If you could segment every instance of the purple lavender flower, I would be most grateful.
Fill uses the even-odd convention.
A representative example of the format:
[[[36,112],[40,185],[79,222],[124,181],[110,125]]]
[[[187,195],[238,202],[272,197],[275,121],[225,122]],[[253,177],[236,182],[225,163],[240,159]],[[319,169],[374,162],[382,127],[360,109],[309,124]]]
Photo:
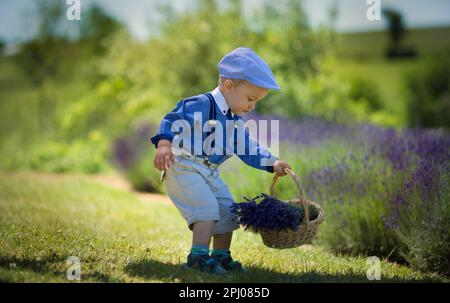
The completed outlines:
[[[126,136],[116,139],[112,144],[112,151],[113,159],[120,169],[126,170],[136,164],[136,161],[138,161],[139,157],[142,153],[146,153],[150,148],[150,144],[149,139],[154,133],[157,128],[153,125],[147,124],[143,124],[136,127],[131,133]]]
[[[261,193],[262,194],[252,199],[247,199],[246,197],[247,202],[235,203],[231,206],[231,211],[237,215],[238,221],[241,224],[255,231],[265,230],[278,231],[286,229],[290,229],[294,230],[298,228],[303,218],[304,210],[301,208],[294,207],[271,196]],[[316,209],[311,206],[310,209],[311,216],[310,220],[314,219],[318,214]],[[262,198],[263,199],[257,203],[258,198]]]

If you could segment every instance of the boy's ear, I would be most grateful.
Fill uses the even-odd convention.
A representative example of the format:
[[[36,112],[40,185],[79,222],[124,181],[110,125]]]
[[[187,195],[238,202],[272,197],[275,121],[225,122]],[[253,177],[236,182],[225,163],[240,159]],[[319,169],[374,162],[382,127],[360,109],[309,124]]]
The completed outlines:
[[[229,79],[225,79],[225,82],[224,80],[223,86],[226,92],[230,92],[233,89],[234,85],[233,81]]]

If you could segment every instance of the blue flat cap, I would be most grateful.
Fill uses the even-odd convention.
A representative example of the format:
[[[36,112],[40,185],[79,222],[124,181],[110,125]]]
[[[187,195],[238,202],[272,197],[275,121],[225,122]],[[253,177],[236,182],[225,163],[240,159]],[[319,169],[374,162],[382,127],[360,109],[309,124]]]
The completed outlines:
[[[275,78],[268,64],[251,49],[246,47],[240,47],[235,49],[223,57],[218,64],[219,76],[227,78],[246,80],[257,86],[269,89],[277,90],[281,89],[276,82]]]

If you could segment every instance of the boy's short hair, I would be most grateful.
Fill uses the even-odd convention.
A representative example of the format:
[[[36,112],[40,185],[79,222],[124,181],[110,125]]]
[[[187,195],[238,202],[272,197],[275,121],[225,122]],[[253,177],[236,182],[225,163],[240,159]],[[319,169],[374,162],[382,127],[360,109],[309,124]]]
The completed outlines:
[[[219,77],[218,82],[219,86],[223,86],[223,85],[226,80],[230,80],[235,84],[233,85],[238,86],[247,82],[246,80],[242,79],[227,78],[223,77]]]

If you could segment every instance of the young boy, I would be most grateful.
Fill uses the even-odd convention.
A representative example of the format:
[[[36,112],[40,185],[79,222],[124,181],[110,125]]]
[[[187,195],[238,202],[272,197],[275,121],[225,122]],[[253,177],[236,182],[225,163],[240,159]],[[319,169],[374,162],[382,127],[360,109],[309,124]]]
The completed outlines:
[[[193,232],[192,247],[187,259],[187,266],[201,271],[221,274],[227,271],[245,271],[241,263],[231,258],[230,247],[233,230],[240,228],[234,214],[229,210],[234,200],[228,187],[219,176],[218,166],[231,156],[229,152],[216,152],[230,149],[227,139],[221,140],[216,135],[214,142],[207,138],[218,128],[218,122],[225,128],[231,121],[235,122],[242,121],[241,114],[250,112],[268,93],[270,89],[280,89],[269,66],[251,48],[239,47],[223,57],[218,65],[219,79],[219,86],[209,93],[187,98],[180,101],[173,110],[166,115],[162,121],[158,133],[150,139],[157,149],[153,165],[162,172],[162,180],[170,198],[187,222],[189,227]],[[280,160],[250,138],[247,129],[244,136],[236,136],[236,124],[233,124],[231,150],[244,162],[252,167],[285,176],[285,168],[292,169],[287,162]],[[185,121],[184,127],[195,134],[180,140],[179,124],[175,121]],[[175,156],[173,150],[176,140],[180,148]],[[205,150],[205,144],[215,150],[214,154]],[[245,152],[237,152],[240,143],[245,147]],[[211,238],[213,238],[213,249],[210,256],[209,252]],[[205,123],[210,133],[202,133]],[[200,144],[195,142],[195,136],[201,139]],[[244,144],[251,141],[256,144]]]

